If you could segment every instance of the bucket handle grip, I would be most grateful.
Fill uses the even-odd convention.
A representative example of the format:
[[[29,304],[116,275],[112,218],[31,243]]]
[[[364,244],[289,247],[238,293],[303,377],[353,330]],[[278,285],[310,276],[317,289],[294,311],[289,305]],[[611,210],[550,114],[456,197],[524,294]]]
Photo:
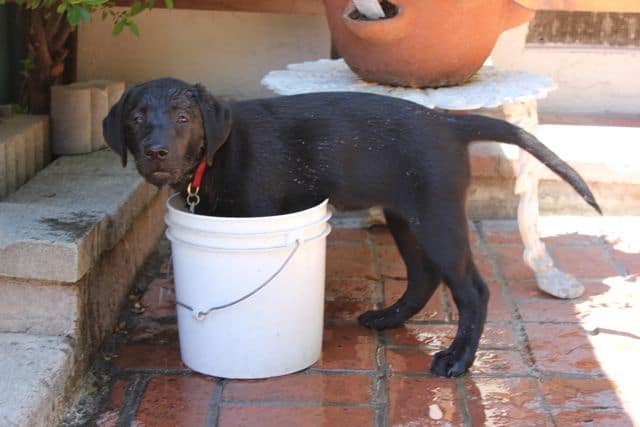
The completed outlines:
[[[207,315],[214,311],[226,308],[237,304],[251,297],[269,284],[288,264],[298,250],[304,243],[319,239],[324,237],[330,233],[331,228],[328,224],[324,231],[319,235],[309,239],[305,240],[300,237],[297,237],[294,242],[295,246],[288,255],[282,265],[268,278],[259,286],[247,294],[233,301],[217,306],[211,307],[206,310],[191,306],[176,300],[176,305],[186,309],[192,312],[193,316],[196,320],[201,321],[205,319]]]

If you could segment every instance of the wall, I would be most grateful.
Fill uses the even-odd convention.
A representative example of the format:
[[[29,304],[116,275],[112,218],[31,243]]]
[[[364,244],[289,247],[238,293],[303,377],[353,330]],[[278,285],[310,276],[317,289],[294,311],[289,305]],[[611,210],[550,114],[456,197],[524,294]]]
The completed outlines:
[[[78,78],[82,80],[107,78],[124,80],[128,82],[139,82],[158,77],[171,76],[194,82],[201,82],[217,95],[239,99],[267,96],[272,93],[260,86],[260,80],[270,70],[283,68],[286,64],[330,56],[330,39],[324,16],[289,15],[230,12],[173,10],[156,9],[139,15],[137,22],[140,28],[140,37],[133,36],[126,31],[115,38],[111,34],[111,24],[94,17],[94,22],[82,26],[79,33]]]
[[[522,69],[550,76],[557,82],[559,88],[539,103],[541,112],[551,112],[585,114],[619,114],[640,115],[640,48],[628,47],[601,48],[553,46],[545,47],[525,47],[527,28],[526,24],[502,34],[492,53],[491,58],[494,64],[501,67]]]

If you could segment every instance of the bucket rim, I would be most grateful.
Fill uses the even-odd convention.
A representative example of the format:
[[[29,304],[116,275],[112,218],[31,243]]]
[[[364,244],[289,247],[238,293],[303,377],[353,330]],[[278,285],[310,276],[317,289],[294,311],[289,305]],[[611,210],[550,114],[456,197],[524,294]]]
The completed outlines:
[[[265,216],[245,217],[227,217],[203,215],[192,213],[178,209],[171,205],[173,201],[181,197],[181,193],[175,193],[170,195],[166,203],[167,209],[173,214],[181,216],[185,218],[194,217],[194,216],[206,221],[214,222],[238,222],[243,223],[256,222],[268,220],[275,220],[295,218],[299,216],[303,216],[314,210],[318,210],[328,205],[330,199],[326,198],[320,203],[310,208],[286,214]]]

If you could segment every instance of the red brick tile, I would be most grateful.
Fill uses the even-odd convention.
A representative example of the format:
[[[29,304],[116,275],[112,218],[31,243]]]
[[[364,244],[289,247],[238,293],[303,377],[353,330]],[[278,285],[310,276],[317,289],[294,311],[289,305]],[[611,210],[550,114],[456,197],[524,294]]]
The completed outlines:
[[[224,386],[223,401],[296,401],[313,402],[320,403],[327,402],[353,404],[364,404],[369,402],[372,390],[372,378],[366,375],[290,375],[262,380],[242,381],[231,381]]]
[[[525,322],[525,328],[533,354],[535,362],[544,373],[585,374],[603,374],[599,359],[594,352],[594,348],[587,334],[580,325],[529,324]]]
[[[464,381],[468,399],[469,410],[473,425],[483,426],[487,425],[504,426],[514,426],[518,425],[529,426],[544,426],[548,425],[545,417],[541,399],[537,394],[534,380],[527,378],[471,378]]]
[[[173,283],[164,279],[156,279],[151,282],[141,301],[145,309],[144,315],[148,317],[159,318],[159,317],[174,316],[175,314],[175,291]]]
[[[543,393],[548,404],[554,408],[585,407],[596,407],[619,408],[623,407],[616,392],[616,384],[610,379],[556,379],[552,378],[543,380],[542,385]]]
[[[392,235],[389,230],[386,226],[375,226],[370,229],[373,242],[378,245],[396,245]]]
[[[378,253],[380,269],[380,272],[383,276],[395,278],[406,278],[407,274],[405,265],[396,246],[385,246],[378,248]]]
[[[146,388],[134,421],[147,426],[185,426],[204,425],[207,416],[209,404],[215,384],[215,379],[200,377],[183,377],[164,376],[151,379]]]
[[[595,426],[618,427],[630,427],[634,425],[634,421],[623,409],[585,408],[572,408],[568,409],[553,410],[552,412],[556,425],[561,426]]]
[[[325,326],[323,337],[323,348],[321,358],[313,367],[317,368],[332,369],[375,369],[375,363],[376,340],[374,332],[359,325],[347,324],[349,325],[329,325]]]
[[[389,413],[389,425],[418,426],[440,426],[449,424],[458,425],[463,424],[457,397],[455,379],[448,379],[424,377],[413,378],[391,377],[389,383],[389,396],[390,400]]]
[[[375,284],[376,283],[369,280],[358,278],[328,278],[325,293],[325,298],[328,300],[370,300]]]
[[[327,240],[329,244],[354,243],[366,243],[368,239],[368,231],[360,229],[355,229],[333,228],[329,235]]]
[[[470,169],[473,177],[494,177],[499,176],[499,157],[494,155],[477,153],[472,152],[469,157]]]
[[[142,369],[189,369],[181,362],[179,347],[170,345],[125,344],[118,351],[118,357],[114,359],[114,364],[119,368]]]
[[[520,247],[502,246],[491,247],[491,251],[495,254],[499,268],[506,280],[526,280],[535,278],[534,274],[530,268],[525,263],[522,256],[524,250]]]
[[[619,262],[626,268],[627,274],[636,275],[640,275],[640,253],[636,252],[626,252],[618,250],[612,249],[611,253],[612,253],[614,259]]]
[[[359,301],[340,300],[336,301],[327,301],[325,304],[325,320],[351,320],[355,321],[360,314],[369,310],[373,309],[373,305],[371,302]]]
[[[433,349],[443,349],[449,346],[453,339],[457,330],[457,325],[437,324],[423,325],[407,324],[402,327],[395,329],[385,331],[388,342],[393,345],[414,346],[426,346]],[[486,325],[481,338],[480,345],[481,348],[515,348],[517,345],[515,336],[511,327],[506,327],[494,325]]]
[[[156,344],[160,345],[169,344],[178,344],[178,334],[177,325],[173,323],[144,322],[133,329],[128,334],[128,340],[135,342],[142,342],[148,344]]]
[[[371,408],[358,408],[327,406],[306,406],[284,407],[254,406],[247,406],[243,407],[224,407],[221,412],[218,426],[223,427],[255,426],[266,427],[284,427],[333,426],[369,426],[374,425],[375,411]]]
[[[386,354],[387,363],[389,368],[392,373],[399,373],[403,374],[412,373],[428,373],[429,371],[432,360],[432,354],[436,352],[436,350],[419,348],[387,349]]]
[[[172,271],[172,265],[171,258],[167,257],[168,258],[163,259],[160,265],[159,269],[159,273],[165,275],[171,271]]]
[[[118,379],[112,386],[109,396],[109,400],[104,408],[106,410],[97,416],[96,423],[96,427],[115,427],[118,420],[120,411],[125,401],[125,390],[128,383],[126,380]]]
[[[423,309],[411,318],[411,320],[445,320],[446,314],[444,307],[441,301],[441,297],[442,287],[439,287]],[[406,289],[406,280],[387,279],[384,280],[384,298],[385,306],[388,306],[394,303],[402,296]]]
[[[481,240],[479,234],[474,225],[470,223],[469,230],[469,243],[472,248],[476,248]]]
[[[371,249],[367,247],[332,247],[327,249],[327,277],[355,277],[372,279],[376,278],[373,269],[372,256]]]
[[[558,267],[562,270],[579,278],[603,278],[618,275],[617,270],[610,260],[607,251],[600,247],[555,247],[550,250],[552,257],[557,261]]]
[[[475,250],[473,253],[474,262],[480,274],[485,281],[489,281],[494,280],[496,276],[494,271],[493,264],[485,253],[478,250]]]
[[[492,375],[527,375],[529,370],[519,351],[491,350],[478,350],[476,354],[476,358],[470,369],[471,374]]]
[[[483,221],[482,226],[483,232],[487,242],[492,245],[514,244],[518,245],[522,245],[522,239],[519,232],[516,221]]]
[[[543,238],[543,242],[549,246],[570,245],[581,245],[594,244],[599,242],[599,237],[595,235],[590,235],[577,233],[569,233],[549,235]]]

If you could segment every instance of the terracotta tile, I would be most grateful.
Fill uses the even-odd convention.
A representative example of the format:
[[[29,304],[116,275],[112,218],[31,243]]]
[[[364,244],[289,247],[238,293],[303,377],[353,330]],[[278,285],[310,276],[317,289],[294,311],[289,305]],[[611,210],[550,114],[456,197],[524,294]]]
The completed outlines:
[[[527,375],[529,370],[521,354],[517,351],[493,350],[485,350],[479,349],[476,354],[476,358],[470,369],[471,374],[492,375]]]
[[[393,373],[399,373],[403,374],[412,373],[419,373],[424,374],[429,372],[432,359],[432,354],[437,351],[433,349],[416,348],[387,349],[386,354],[386,358],[389,370]]]
[[[376,340],[374,332],[359,325],[352,324],[346,325],[329,325],[325,326],[323,337],[323,348],[321,358],[313,367],[317,368],[332,369],[362,369],[366,370],[375,369],[375,362]]]
[[[392,235],[389,230],[386,226],[373,226],[370,231],[373,242],[378,245],[396,245]]]
[[[166,257],[160,262],[159,273],[160,273],[164,275],[172,271],[172,264],[171,259],[170,257]]]
[[[128,381],[123,379],[119,379],[112,385],[108,407],[111,409],[121,409],[125,401],[125,391]]]
[[[451,343],[457,330],[457,325],[437,324],[423,325],[407,324],[402,327],[385,332],[388,342],[393,345],[414,346],[426,346],[433,349],[444,349]],[[516,338],[512,329],[510,326],[486,325],[480,343],[480,348],[501,348],[508,349],[517,347]]]
[[[406,278],[407,273],[405,265],[396,246],[385,246],[378,248],[378,253],[380,269],[380,273],[385,277],[398,278]]]
[[[525,328],[533,355],[536,363],[544,373],[585,374],[603,374],[599,359],[594,352],[594,348],[587,334],[580,325],[568,325],[538,324],[524,323]]]
[[[517,225],[517,221],[482,221],[482,230],[486,240],[489,244],[494,245],[513,244],[522,245],[522,240]]]
[[[374,424],[375,411],[371,408],[359,408],[328,406],[301,406],[289,407],[247,406],[245,407],[224,407],[221,412],[218,425],[222,427],[255,426],[266,427],[284,427],[333,426],[370,426]]]
[[[128,334],[128,339],[133,342],[139,342],[149,344],[159,344],[157,345],[171,344],[178,345],[178,334],[177,325],[174,323],[161,323],[153,321],[149,322],[145,322],[132,329]]]
[[[464,381],[468,399],[469,410],[473,425],[483,426],[487,425],[504,426],[514,426],[518,425],[529,426],[546,426],[547,422],[542,405],[542,399],[537,395],[535,380],[528,378],[471,378]]]
[[[173,283],[164,279],[154,279],[151,283],[142,298],[141,302],[145,308],[144,316],[156,318],[171,316],[175,316],[175,291]]]
[[[548,246],[575,245],[590,245],[595,244],[599,242],[599,236],[595,235],[590,235],[573,232],[574,233],[569,233],[549,235],[545,236],[542,240]]]
[[[615,260],[620,263],[625,267],[627,274],[636,275],[640,275],[640,252],[626,252],[618,250],[613,249],[611,252]]]
[[[355,229],[333,228],[331,232],[328,236],[327,240],[329,244],[354,243],[366,243],[368,239],[368,234],[367,230],[359,229]]]
[[[139,369],[174,369],[185,370],[189,369],[181,362],[179,347],[171,345],[125,344],[118,351],[118,357],[113,360],[115,365],[120,368]]]
[[[423,309],[410,319],[415,321],[430,320],[445,320],[446,314],[444,307],[441,301],[441,297],[442,287],[439,287]],[[406,289],[406,280],[399,280],[386,278],[384,281],[384,297],[385,307],[394,303],[402,296]]]
[[[473,223],[469,222],[469,243],[472,248],[476,248],[481,240],[478,232],[476,228]]]
[[[185,426],[204,425],[207,416],[209,404],[215,384],[215,379],[200,377],[185,377],[163,376],[149,380],[134,421],[149,426]]]
[[[611,276],[617,276],[618,272],[610,260],[607,251],[600,247],[556,247],[550,249],[551,255],[557,262],[559,268],[564,271],[575,276],[577,278],[603,278]]]
[[[485,281],[489,281],[494,280],[496,276],[494,270],[493,265],[488,256],[483,252],[476,249],[473,253],[473,259],[476,266],[481,276]]]
[[[325,304],[325,320],[348,320],[355,321],[359,315],[374,308],[372,302],[358,301],[349,301],[339,300],[337,301],[327,301]]]
[[[495,255],[499,268],[504,278],[508,280],[529,280],[535,278],[534,274],[530,268],[525,264],[522,257],[523,251],[522,247],[500,246],[491,247],[491,250]]]
[[[499,157],[492,155],[484,155],[480,153],[471,152],[469,158],[470,169],[473,177],[478,177],[480,176],[485,177],[494,177],[499,176]]]
[[[369,402],[372,390],[372,378],[366,375],[335,375],[307,374],[303,375],[291,375],[262,380],[240,381],[231,381],[224,386],[223,401],[297,401],[322,403],[326,402],[356,404],[364,404]]]
[[[609,379],[559,379],[552,378],[546,379],[542,382],[542,390],[548,405],[554,408],[605,407],[608,408],[623,408],[622,404],[619,400],[616,390],[616,384]]]
[[[332,247],[327,250],[327,278],[340,277],[355,277],[372,279],[376,278],[373,269],[372,256],[371,249],[367,247]]]
[[[325,293],[325,298],[328,300],[371,300],[373,289],[375,285],[375,282],[360,278],[328,278],[327,281]]]
[[[447,379],[426,377],[411,378],[391,377],[389,383],[389,425],[418,426],[440,426],[449,424],[458,425],[463,425],[457,396],[455,379]]]
[[[633,419],[622,409],[586,408],[580,408],[576,409],[571,409],[552,411],[553,417],[557,426],[592,426],[615,427],[630,427],[635,425]]]

